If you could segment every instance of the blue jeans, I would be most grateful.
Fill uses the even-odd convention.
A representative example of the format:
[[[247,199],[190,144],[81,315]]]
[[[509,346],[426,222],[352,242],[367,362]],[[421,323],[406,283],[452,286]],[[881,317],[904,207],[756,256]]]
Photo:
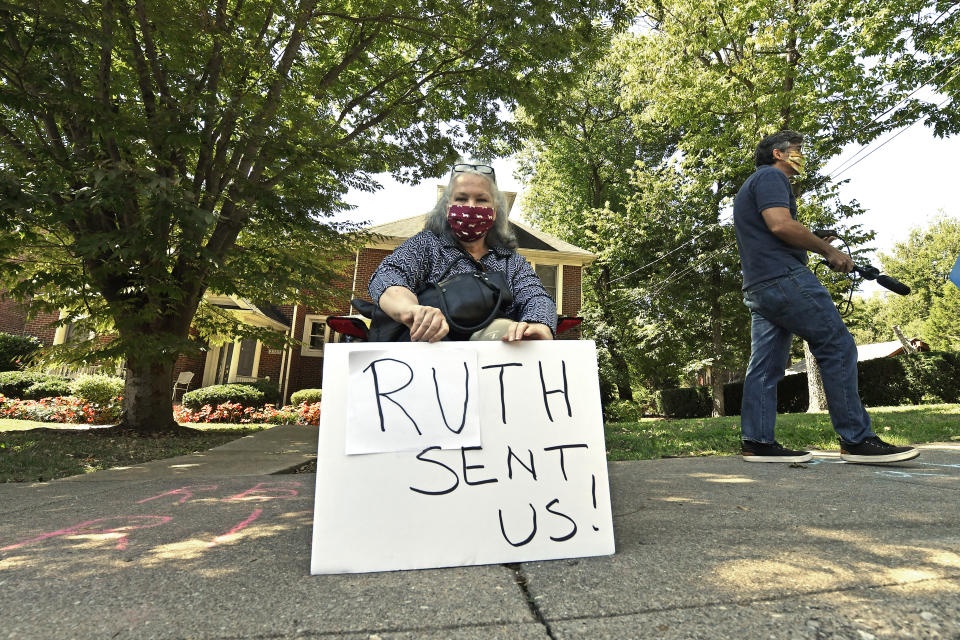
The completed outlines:
[[[777,401],[777,383],[783,378],[793,333],[806,340],[820,367],[831,420],[835,431],[845,441],[858,443],[873,435],[870,418],[863,406],[858,393],[857,350],[854,340],[844,324],[829,294],[809,269],[797,266],[783,276],[755,284],[744,291],[744,301],[751,312],[751,356],[744,382],[742,405],[741,432],[743,439],[763,443],[774,442]]]

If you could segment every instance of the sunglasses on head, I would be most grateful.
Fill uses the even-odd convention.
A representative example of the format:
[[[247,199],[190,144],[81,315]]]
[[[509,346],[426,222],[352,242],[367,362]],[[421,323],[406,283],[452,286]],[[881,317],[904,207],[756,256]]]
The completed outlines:
[[[453,174],[465,172],[472,169],[481,174],[490,176],[493,181],[496,182],[495,172],[492,166],[481,164],[473,164],[462,163],[453,165]]]

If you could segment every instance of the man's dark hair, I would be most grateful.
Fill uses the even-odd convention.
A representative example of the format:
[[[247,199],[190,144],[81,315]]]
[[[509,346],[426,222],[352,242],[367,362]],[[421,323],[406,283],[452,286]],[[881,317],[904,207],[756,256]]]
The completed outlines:
[[[790,146],[799,145],[803,143],[803,136],[795,131],[789,130],[783,130],[764,137],[757,146],[755,154],[755,165],[758,167],[764,165],[772,165],[776,160],[773,155],[773,149],[784,151]]]

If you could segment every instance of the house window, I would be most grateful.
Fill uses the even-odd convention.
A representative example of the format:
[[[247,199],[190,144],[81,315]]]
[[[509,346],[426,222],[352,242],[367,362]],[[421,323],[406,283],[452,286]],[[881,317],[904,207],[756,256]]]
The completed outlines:
[[[558,303],[559,308],[559,301],[557,295],[558,271],[558,265],[544,264],[535,264],[534,268],[544,287],[551,297]]]
[[[314,315],[307,315],[305,320],[301,354],[305,356],[313,356],[322,357],[325,343],[330,342],[330,329],[326,322],[326,316]]]
[[[70,343],[82,342],[92,340],[96,334],[92,331],[84,331],[78,327],[78,323],[73,322],[67,324],[59,327],[55,330],[54,345],[58,345]],[[61,312],[61,319],[66,316],[66,312]]]

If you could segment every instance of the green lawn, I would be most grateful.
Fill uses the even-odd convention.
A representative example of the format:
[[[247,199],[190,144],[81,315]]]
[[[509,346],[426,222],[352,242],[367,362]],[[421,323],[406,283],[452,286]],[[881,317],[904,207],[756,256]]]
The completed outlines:
[[[166,436],[159,438],[143,438],[106,432],[98,429],[83,430],[65,425],[18,420],[0,419],[0,482],[26,482],[45,481],[115,467],[132,465],[154,460],[201,452],[263,429],[266,425],[223,425],[189,424],[202,432],[184,436]]]
[[[732,455],[740,452],[739,416],[717,418],[676,420],[658,419],[645,419],[639,422],[606,424],[605,428],[608,460],[635,460],[679,456]],[[882,438],[895,444],[913,444],[929,442],[960,440],[960,405],[956,404],[869,408],[874,431]],[[840,449],[827,413],[810,414],[780,414],[777,421],[777,438],[785,447],[823,449]]]
[[[267,425],[187,425],[202,431],[196,435],[155,438],[141,438],[73,428],[58,428],[48,423],[0,419],[0,482],[23,482],[44,481],[103,469],[200,452],[262,429]],[[670,420],[653,418],[631,423],[612,423],[605,426],[608,460],[652,459],[675,456],[730,455],[739,453],[739,416],[707,419]],[[897,444],[960,440],[960,404],[870,408],[874,429],[882,438]],[[822,449],[837,449],[838,445],[827,414],[785,414],[778,417],[777,439],[786,446]]]

